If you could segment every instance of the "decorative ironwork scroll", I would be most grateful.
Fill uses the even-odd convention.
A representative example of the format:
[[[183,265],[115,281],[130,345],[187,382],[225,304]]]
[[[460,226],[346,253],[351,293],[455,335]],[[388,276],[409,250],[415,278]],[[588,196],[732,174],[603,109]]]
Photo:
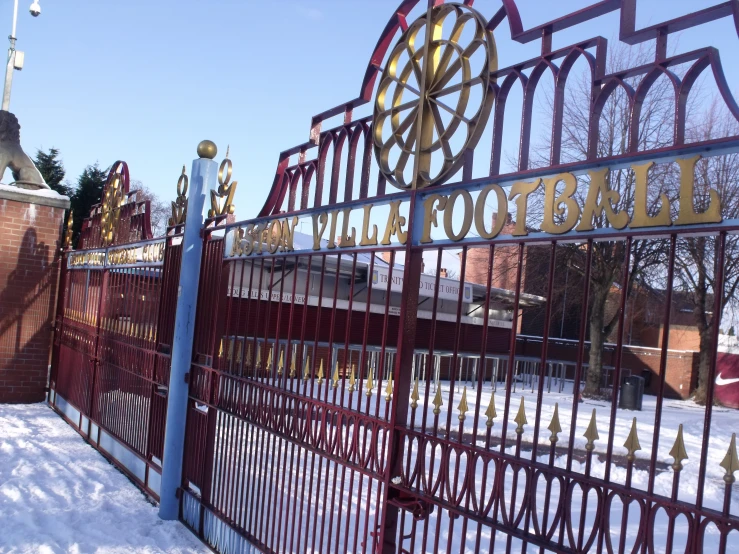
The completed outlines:
[[[237,185],[237,181],[230,182],[232,174],[232,163],[229,157],[230,148],[227,148],[226,156],[219,167],[218,178],[219,186],[217,191],[211,191],[211,208],[208,213],[209,218],[232,215],[235,211],[235,207],[233,203],[233,198]]]
[[[106,247],[145,240],[152,238],[150,215],[150,202],[145,199],[140,201],[138,190],[130,191],[130,178],[127,164],[122,161],[117,161],[112,165],[105,185],[103,190],[100,204],[94,205],[88,217],[83,221],[78,248],[83,249]]]
[[[187,196],[189,181],[186,172],[185,166],[183,164],[182,172],[177,183],[177,199],[171,203],[172,215],[169,219],[169,226],[174,226],[184,224],[186,219],[187,211]]]
[[[116,233],[121,213],[121,208],[127,199],[128,187],[128,179],[123,180],[123,164],[119,164],[112,169],[103,193],[101,201],[101,219],[100,223],[101,233],[101,240],[102,246],[107,246],[112,244]]]

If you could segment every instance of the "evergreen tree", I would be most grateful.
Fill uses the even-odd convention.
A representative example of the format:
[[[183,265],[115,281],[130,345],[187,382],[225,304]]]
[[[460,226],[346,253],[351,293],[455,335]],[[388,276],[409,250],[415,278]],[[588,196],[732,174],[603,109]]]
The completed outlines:
[[[59,156],[59,150],[51,147],[47,153],[39,149],[36,154],[35,163],[39,171],[50,188],[63,195],[67,196],[71,196],[73,191],[69,185],[63,182],[66,173],[62,161]]]
[[[97,162],[95,164],[86,167],[78,179],[77,187],[71,197],[71,208],[73,211],[73,244],[76,248],[83,220],[89,216],[92,206],[99,203],[101,199],[103,189],[107,178],[108,170],[100,168]]]

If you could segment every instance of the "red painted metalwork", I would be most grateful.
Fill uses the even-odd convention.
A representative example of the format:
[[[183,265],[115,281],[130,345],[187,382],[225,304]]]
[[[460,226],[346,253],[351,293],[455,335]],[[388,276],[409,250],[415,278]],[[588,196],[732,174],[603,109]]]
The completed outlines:
[[[179,236],[173,233],[161,239],[151,239],[148,201],[139,202],[135,191],[129,193],[127,164],[117,161],[112,167],[104,193],[117,175],[122,190],[120,211],[118,215],[113,239],[107,248],[103,247],[101,218],[104,208],[97,204],[84,222],[80,238],[81,250],[64,252],[62,266],[50,384],[52,405],[94,445],[154,497],[158,495],[152,472],[160,473],[163,450],[166,400],[181,250]],[[140,259],[127,264],[121,257],[121,252],[138,249],[139,259],[145,250],[157,253],[148,255],[149,263]],[[108,452],[112,439],[125,448],[136,462],[122,460],[120,452]],[[75,421],[70,419],[70,413],[79,414]]]
[[[373,174],[372,117],[353,118],[353,110],[370,101],[391,45],[415,14],[424,14],[445,2],[405,0],[393,14],[373,51],[358,97],[312,118],[309,141],[281,153],[273,186],[257,219],[230,224],[220,218],[207,221],[199,290],[182,489],[182,520],[216,551],[233,551],[242,539],[264,552],[640,552],[659,552],[654,536],[665,537],[664,551],[684,539],[686,552],[704,552],[708,534],[719,535],[717,551],[724,553],[739,527],[731,479],[726,479],[722,498],[706,498],[712,416],[711,391],[700,446],[690,445],[690,455],[699,468],[694,499],[680,490],[681,464],[671,470],[658,446],[672,441],[677,430],[662,427],[677,246],[697,233],[717,239],[718,250],[712,261],[717,290],[721,290],[727,235],[739,232],[737,215],[721,223],[686,227],[603,229],[577,237],[533,234],[430,244],[419,242],[417,218],[424,191],[387,192],[385,176]],[[710,47],[668,57],[667,40],[673,32],[739,13],[736,1],[636,30],[636,0],[605,0],[531,29],[524,29],[514,0],[502,0],[502,7],[485,14],[488,29],[519,42],[541,41],[541,55],[491,72],[495,95],[487,175],[472,179],[475,151],[466,151],[460,181],[434,188],[441,193],[543,177],[696,155],[721,155],[739,152],[739,136],[686,142],[687,101],[697,80],[709,67],[730,114],[739,118],[739,111],[723,76],[718,52]],[[63,299],[58,312],[52,388],[89,420],[120,440],[153,469],[160,457],[180,251],[175,236],[168,236],[164,266],[118,269],[69,266],[62,274]],[[619,385],[627,372],[624,361],[628,285],[635,279],[631,257],[640,241],[670,242],[663,266],[667,299],[662,315],[660,358],[650,454],[642,459],[617,442]],[[245,256],[228,255],[234,230],[290,217],[305,217],[396,200],[407,202],[406,242],[334,248],[334,235],[318,248]],[[605,242],[624,255],[614,278],[615,360],[599,410],[607,416],[603,440],[580,422],[580,391],[587,375],[586,345],[599,246]],[[559,397],[563,425],[545,410],[557,271],[564,247],[574,240],[581,244],[576,257],[581,273],[576,361],[564,376],[570,393]],[[632,45],[654,39],[654,62],[606,74],[607,41],[600,36],[552,51],[552,34],[618,9],[621,13],[620,40]],[[573,67],[582,58],[591,72],[586,159],[562,163],[565,89]],[[664,74],[675,95],[675,120],[669,145],[640,151],[638,117],[651,88]],[[518,337],[529,295],[525,260],[542,255],[544,323],[541,354],[532,362],[517,354]],[[631,125],[623,154],[599,156],[600,115],[609,98],[621,89],[628,98]],[[544,167],[531,167],[534,96],[546,71],[554,77],[551,148]],[[464,286],[441,298],[442,256],[460,255],[460,283],[472,278],[468,262],[481,252],[486,255],[477,307],[465,313]],[[505,106],[516,82],[522,86],[523,111],[516,172],[501,175]],[[98,247],[99,210],[85,228],[85,252]],[[497,297],[502,263],[512,264],[505,304]],[[147,224],[128,214],[139,241],[149,239]],[[494,304],[511,319],[494,326],[489,316]],[[435,278],[424,277],[424,254],[435,259]],[[158,299],[155,307],[135,300],[142,289]],[[420,298],[421,279],[433,281],[433,295]],[[141,336],[132,324],[156,325],[152,335]],[[340,115],[344,121],[325,131],[322,123]],[[523,363],[535,364],[527,382],[521,378]],[[722,294],[715,294],[713,313],[722,313]],[[716,377],[716,355],[710,359],[709,383]],[[716,346],[718,324],[710,329]],[[687,65],[681,79],[674,71]]]
[[[671,514],[667,541],[673,541],[677,513],[687,516],[687,549],[700,552],[703,531],[711,521],[721,529],[724,552],[727,533],[738,525],[730,509],[716,510],[656,494],[653,487],[660,462],[657,454],[666,369],[666,339],[661,350],[660,390],[654,424],[654,447],[644,488],[634,486],[635,460],[622,458],[614,436],[618,387],[611,387],[608,434],[603,454],[579,447],[571,430],[564,448],[540,445],[547,349],[557,253],[564,242],[550,237],[545,331],[535,394],[536,416],[532,443],[519,424],[513,441],[506,433],[515,413],[516,325],[502,341],[488,325],[470,342],[459,302],[449,329],[440,317],[438,294],[429,299],[430,322],[419,319],[418,281],[424,252],[437,254],[437,290],[443,255],[450,247],[421,247],[410,238],[404,247],[342,248],[340,252],[288,253],[253,259],[205,259],[209,283],[221,282],[220,292],[206,291],[208,313],[197,317],[203,333],[195,360],[213,360],[212,365],[193,364],[192,413],[207,405],[210,435],[191,455],[205,449],[211,483],[185,481],[184,492],[198,495],[206,512],[264,551],[379,552],[529,550],[562,552],[609,551],[653,551],[649,530],[658,512]],[[473,153],[469,151],[461,181],[441,188],[531,179],[541,175],[632,163],[708,150],[736,152],[737,137],[685,145],[685,103],[698,76],[709,66],[731,113],[739,113],[723,77],[717,51],[708,48],[667,57],[665,43],[671,33],[735,13],[731,2],[636,31],[634,2],[605,1],[525,31],[513,0],[505,0],[501,9],[489,16],[491,30],[507,19],[512,40],[524,42],[542,39],[542,56],[498,69],[489,178],[471,179]],[[404,30],[417,2],[403,2],[387,25],[372,56],[358,98],[312,118],[310,141],[281,153],[274,184],[259,217],[311,215],[329,206],[332,210],[360,207],[368,201],[410,200],[408,229],[413,229],[415,193],[387,193],[384,177],[371,178],[371,118],[352,119],[352,111],[372,98],[374,82],[395,35]],[[626,153],[604,159],[597,154],[600,111],[625,78],[642,79],[635,91],[627,90],[635,124],[648,91],[661,74],[673,80],[677,110],[672,146],[639,152],[638,125],[632,125]],[[476,350],[480,365],[491,359],[506,369],[501,433],[477,425],[485,420],[485,370],[474,377],[474,408],[458,425],[451,415],[460,399],[457,370],[448,370],[443,414],[430,411],[438,380],[429,364],[445,342],[451,369]],[[620,8],[622,40],[631,44],[657,39],[655,62],[607,75],[605,40],[599,37],[552,51],[551,35]],[[591,67],[593,94],[586,161],[561,163],[564,92],[572,67],[580,57]],[[402,251],[404,284],[398,313],[390,309],[390,294],[371,281],[361,302],[355,300],[357,282],[348,283],[347,302],[338,307],[336,284],[343,259],[350,274],[356,274],[358,256],[366,256],[370,274],[383,252],[393,265]],[[533,100],[540,78],[549,69],[555,80],[552,144],[547,168],[529,168]],[[489,309],[497,253],[513,247],[517,259],[512,320],[518,321],[525,257],[542,238],[511,237],[494,242],[467,241],[462,249],[461,282],[469,249],[488,248],[487,293],[482,305]],[[506,100],[515,82],[523,84],[524,112],[517,173],[500,175]],[[583,292],[577,362],[570,377],[577,392],[585,376],[593,238],[585,238]],[[603,230],[597,239],[616,241],[627,253],[619,283],[631,280],[629,254],[635,241],[654,240],[652,230]],[[379,384],[370,402],[364,402],[370,366],[376,368],[385,387],[389,362],[392,369],[392,393],[385,402]],[[613,382],[620,383],[627,295],[621,294]],[[670,233],[668,291],[673,289],[675,247],[686,231],[676,230]],[[569,430],[578,429],[578,393],[571,396]],[[301,267],[310,274],[303,284],[287,278]],[[343,123],[323,131],[323,121],[344,114]],[[385,304],[384,315],[370,313],[377,294]],[[203,528],[203,512],[197,531],[216,548],[220,548]],[[307,305],[310,294],[323,299],[321,310]],[[692,65],[679,80],[670,67]],[[609,514],[618,501],[624,506],[621,519]],[[212,317],[216,311],[223,316],[215,337]],[[669,337],[669,298],[662,335]],[[701,471],[705,474],[706,442],[701,453]],[[594,475],[595,464],[605,464],[604,474]],[[719,235],[719,228],[703,227],[702,232]],[[357,360],[356,385],[348,385]],[[220,242],[218,228],[206,240]],[[630,544],[625,533],[638,525]],[[413,388],[424,386],[416,401]],[[706,408],[707,430],[712,411]],[[314,160],[307,154],[317,147]],[[361,304],[364,314],[353,312]]]

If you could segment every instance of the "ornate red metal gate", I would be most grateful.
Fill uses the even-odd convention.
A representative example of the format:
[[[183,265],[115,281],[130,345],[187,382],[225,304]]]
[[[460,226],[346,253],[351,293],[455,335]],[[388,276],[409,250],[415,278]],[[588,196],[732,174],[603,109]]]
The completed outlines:
[[[212,546],[224,552],[251,544],[265,551],[287,552],[668,551],[726,551],[738,523],[730,501],[737,460],[733,439],[722,442],[723,470],[711,455],[712,385],[697,442],[687,447],[682,426],[672,428],[668,358],[676,272],[686,270],[681,258],[699,233],[710,251],[696,270],[710,275],[712,291],[723,291],[726,242],[739,227],[733,209],[718,197],[737,183],[717,183],[695,176],[719,159],[729,159],[739,148],[738,134],[687,136],[688,100],[697,77],[710,67],[730,118],[739,114],[723,77],[717,51],[709,48],[669,57],[666,45],[670,33],[738,12],[733,2],[637,31],[634,2],[604,2],[525,32],[513,1],[484,15],[465,4],[406,1],[391,18],[371,58],[359,98],[314,117],[310,141],[282,153],[269,198],[257,219],[237,223],[217,216],[208,229],[198,313],[197,350],[192,369],[187,466],[182,517]],[[643,427],[618,408],[620,386],[631,372],[624,360],[629,293],[643,286],[645,253],[652,254],[662,292],[657,370]],[[600,37],[553,51],[553,33],[620,8],[622,41],[632,44],[655,40],[652,61],[607,73],[606,41]],[[560,266],[577,267],[579,288],[567,321],[574,328],[578,354],[569,362],[549,355]],[[567,124],[566,80],[579,60],[586,64],[585,150],[573,159]],[[649,93],[662,76],[669,79],[674,110],[666,143],[642,137]],[[543,161],[532,153],[533,98],[540,79],[549,71],[553,77],[551,138]],[[516,82],[523,88],[523,115],[515,169],[502,172],[506,103]],[[500,69],[494,36],[508,34],[520,43],[541,39],[541,56]],[[610,297],[612,366],[593,354],[597,296]],[[604,114],[623,90],[627,115],[621,150],[606,149]],[[527,313],[538,310],[542,349],[534,358],[516,355]],[[708,326],[712,350],[705,379],[714,383],[717,323]],[[374,97],[374,114],[354,119],[353,112]],[[725,295],[709,292],[713,313],[722,313]],[[459,276],[450,280],[443,267],[454,257]],[[493,148],[475,148],[488,128]],[[688,457],[698,460],[682,483],[683,465]],[[476,176],[473,165],[479,157],[490,170]],[[583,409],[579,390],[596,397]],[[321,128],[330,118],[344,119],[329,131]]]
[[[166,388],[168,384],[177,282],[181,255],[176,226],[170,236],[151,239],[149,201],[139,201],[137,191],[129,191],[129,172],[125,162],[116,162],[111,168],[101,202],[84,222],[77,251],[71,251],[71,213],[61,276],[60,297],[58,302],[51,379],[51,404],[97,448],[116,463],[153,497],[158,499],[166,409]]]
[[[726,552],[739,538],[733,474],[739,469],[731,413],[714,407],[716,367],[719,328],[736,291],[739,219],[733,198],[739,184],[739,111],[724,77],[717,50],[709,47],[671,56],[667,39],[675,32],[731,16],[739,30],[739,9],[735,0],[637,31],[635,0],[607,0],[525,31],[513,0],[501,5],[406,0],[392,16],[373,53],[358,98],[313,117],[310,140],[281,154],[270,196],[256,219],[234,222],[230,162],[224,163],[205,232],[193,355],[181,500],[183,521],[217,551],[314,552]],[[163,266],[142,260],[149,241],[129,246],[143,257],[116,270],[112,248],[68,254],[52,388],[93,424],[118,437],[156,473],[166,386],[177,258],[176,237],[167,237]],[[598,37],[553,50],[554,34],[612,12],[620,12],[620,41],[650,49],[647,57],[609,58],[606,39]],[[497,47],[507,38],[523,43],[541,41],[541,54],[523,62],[505,64]],[[688,355],[684,330],[692,324],[701,340],[693,365],[676,365]],[[725,111],[705,110],[705,90],[695,85],[705,73]],[[545,96],[547,123],[536,122],[535,96],[549,77],[553,86]],[[521,92],[520,132],[506,123],[517,85]],[[630,345],[637,333],[652,344],[639,359]],[[550,130],[540,150],[533,146],[537,124]],[[650,395],[633,405],[641,382]],[[696,390],[706,407],[683,399]],[[137,297],[159,297],[156,310]],[[686,298],[695,323],[684,323]],[[354,117],[370,100],[372,114]],[[643,409],[637,420],[626,407]],[[503,153],[514,144],[513,161]],[[104,253],[104,269],[94,266]]]

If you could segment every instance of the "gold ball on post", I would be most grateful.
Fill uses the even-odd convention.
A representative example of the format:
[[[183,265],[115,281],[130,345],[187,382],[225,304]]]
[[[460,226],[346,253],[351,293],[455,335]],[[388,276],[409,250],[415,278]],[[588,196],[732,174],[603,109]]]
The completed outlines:
[[[197,147],[197,151],[199,158],[214,159],[217,154],[217,147],[215,143],[209,140],[202,140]]]

